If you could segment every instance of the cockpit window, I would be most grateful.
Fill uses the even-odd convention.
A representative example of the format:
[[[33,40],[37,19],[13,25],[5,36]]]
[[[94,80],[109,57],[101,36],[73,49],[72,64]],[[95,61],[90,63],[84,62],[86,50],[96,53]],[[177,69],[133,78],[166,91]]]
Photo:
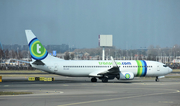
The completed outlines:
[[[167,65],[163,65],[163,67],[167,67]]]

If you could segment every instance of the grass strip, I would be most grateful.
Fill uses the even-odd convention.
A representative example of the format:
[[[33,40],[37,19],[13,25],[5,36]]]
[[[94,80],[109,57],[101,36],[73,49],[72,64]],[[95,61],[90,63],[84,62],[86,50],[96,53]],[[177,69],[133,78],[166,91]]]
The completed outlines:
[[[0,73],[47,73],[39,70],[0,70]]]
[[[180,72],[180,69],[173,69],[173,72]]]
[[[32,94],[32,92],[5,92],[7,91],[3,92],[5,91],[0,91],[0,95],[17,95],[28,94]]]

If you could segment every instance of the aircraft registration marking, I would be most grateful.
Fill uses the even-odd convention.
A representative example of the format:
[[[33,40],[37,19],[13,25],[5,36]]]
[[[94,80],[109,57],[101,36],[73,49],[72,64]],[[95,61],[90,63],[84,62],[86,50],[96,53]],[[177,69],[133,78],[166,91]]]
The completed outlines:
[[[69,70],[69,67],[64,67],[63,70]]]

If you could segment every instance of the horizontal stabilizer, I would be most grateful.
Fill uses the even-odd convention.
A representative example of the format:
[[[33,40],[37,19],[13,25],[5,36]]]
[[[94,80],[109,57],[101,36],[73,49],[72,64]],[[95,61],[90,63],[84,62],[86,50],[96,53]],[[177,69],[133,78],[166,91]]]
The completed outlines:
[[[11,60],[18,61],[24,63],[31,63],[28,61],[21,60],[13,59],[9,59]]]
[[[39,65],[45,65],[41,60],[37,60],[32,63],[32,64]]]

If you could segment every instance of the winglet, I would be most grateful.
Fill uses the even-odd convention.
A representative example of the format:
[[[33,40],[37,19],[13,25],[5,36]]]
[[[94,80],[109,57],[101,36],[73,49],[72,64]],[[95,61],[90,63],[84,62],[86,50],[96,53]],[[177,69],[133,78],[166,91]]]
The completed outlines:
[[[118,66],[114,60],[112,56],[111,57],[113,67],[118,67]]]

